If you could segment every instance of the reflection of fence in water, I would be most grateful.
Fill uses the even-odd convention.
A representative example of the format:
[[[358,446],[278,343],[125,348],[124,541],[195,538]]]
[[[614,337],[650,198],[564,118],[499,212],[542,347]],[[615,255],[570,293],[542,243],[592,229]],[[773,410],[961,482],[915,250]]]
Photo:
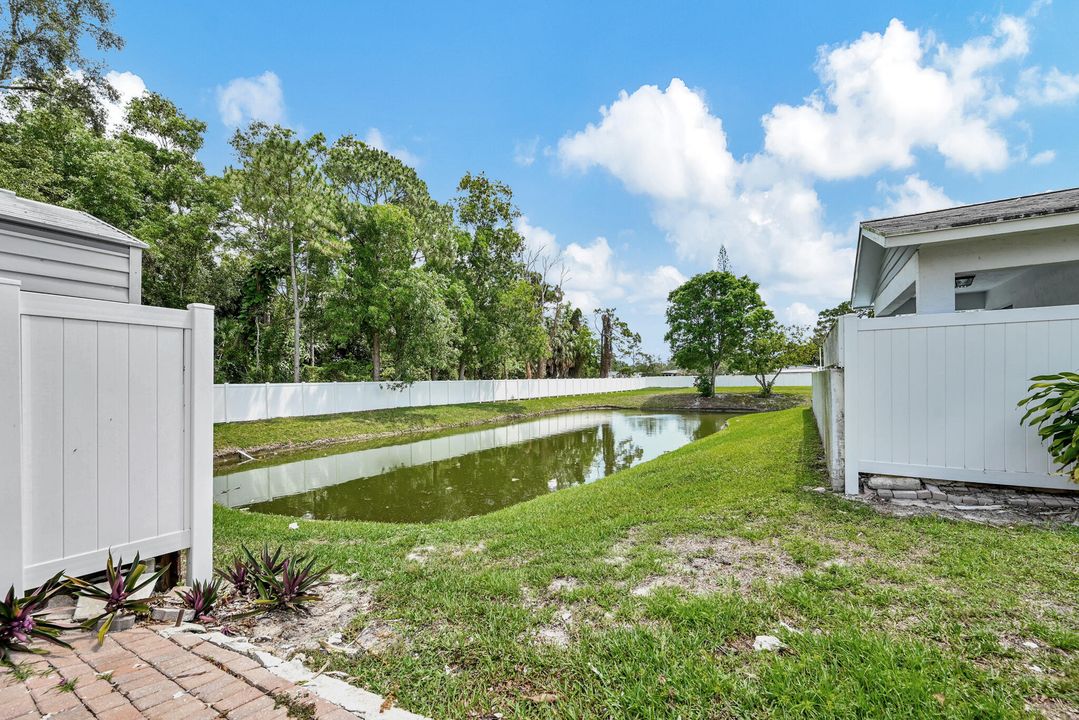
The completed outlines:
[[[232,507],[241,507],[350,481],[355,479],[380,475],[399,468],[427,464],[496,448],[519,444],[547,437],[596,427],[609,420],[612,414],[608,412],[584,412],[539,419],[506,426],[310,459],[268,467],[254,468],[220,475],[214,479],[215,502]]]

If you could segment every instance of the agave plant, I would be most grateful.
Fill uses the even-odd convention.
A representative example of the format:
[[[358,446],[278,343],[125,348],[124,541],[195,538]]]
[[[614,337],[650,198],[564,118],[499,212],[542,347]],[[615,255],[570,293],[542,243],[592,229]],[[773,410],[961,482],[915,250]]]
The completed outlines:
[[[240,558],[233,558],[230,563],[215,570],[215,575],[220,578],[228,582],[234,589],[238,593],[243,596],[249,595],[253,588],[251,581],[254,573],[251,570],[249,563]]]
[[[123,559],[115,563],[109,550],[106,568],[106,580],[107,588],[101,588],[94,584],[79,578],[69,578],[69,582],[81,596],[105,601],[105,609],[101,614],[85,621],[81,626],[88,629],[98,625],[97,635],[99,644],[103,643],[104,637],[118,614],[133,612],[149,613],[149,606],[144,600],[133,597],[142,589],[155,583],[169,568],[167,563],[147,578],[142,577],[147,568],[137,553],[127,572],[123,571]]]
[[[3,603],[0,603],[0,661],[7,661],[10,652],[29,652],[41,654],[47,651],[28,647],[33,640],[40,639],[65,647],[70,646],[58,637],[64,626],[42,619],[41,615],[50,598],[68,591],[67,587],[62,581],[63,572],[61,571],[48,580],[26,597],[17,597],[13,585],[9,590]]]
[[[260,574],[252,578],[257,592],[256,605],[265,605],[297,611],[309,612],[304,604],[320,599],[314,591],[324,584],[326,574],[331,570],[329,566],[319,569],[315,569],[316,558],[301,555],[286,558],[279,574]]]
[[[221,588],[219,579],[214,577],[212,581],[195,581],[189,590],[181,592],[179,595],[184,607],[194,610],[193,619],[198,619],[209,614],[218,602]]]
[[[1048,450],[1063,471],[1073,465],[1072,474],[1079,480],[1079,374],[1072,372],[1062,372],[1057,374],[1034,376],[1028,390],[1031,394],[1018,402],[1018,406],[1027,406],[1027,410],[1021,421],[1037,428],[1038,436],[1048,443]]]

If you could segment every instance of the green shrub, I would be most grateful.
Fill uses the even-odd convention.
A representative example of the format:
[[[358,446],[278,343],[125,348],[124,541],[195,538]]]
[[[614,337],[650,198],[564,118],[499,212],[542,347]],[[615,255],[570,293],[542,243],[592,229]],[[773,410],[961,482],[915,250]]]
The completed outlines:
[[[1063,472],[1071,468],[1073,476],[1079,479],[1079,467],[1075,467],[1079,456],[1079,374],[1072,372],[1063,372],[1057,374],[1034,376],[1028,391],[1032,393],[1017,404],[1021,407],[1026,406],[1027,410],[1021,421],[1036,428],[1043,442],[1048,442],[1048,450]]]

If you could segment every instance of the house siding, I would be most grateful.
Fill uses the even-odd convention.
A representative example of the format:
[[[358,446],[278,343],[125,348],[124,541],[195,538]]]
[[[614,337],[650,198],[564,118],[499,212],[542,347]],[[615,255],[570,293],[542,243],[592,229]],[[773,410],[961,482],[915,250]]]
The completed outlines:
[[[21,281],[23,291],[123,302],[140,303],[138,279],[141,269],[141,249],[0,220],[0,276]]]

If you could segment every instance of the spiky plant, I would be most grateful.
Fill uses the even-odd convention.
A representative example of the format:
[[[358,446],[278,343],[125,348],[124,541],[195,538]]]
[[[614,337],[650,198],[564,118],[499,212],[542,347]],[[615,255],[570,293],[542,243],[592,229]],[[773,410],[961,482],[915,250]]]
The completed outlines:
[[[29,652],[41,654],[47,651],[40,648],[33,648],[29,645],[36,639],[44,640],[64,647],[70,646],[58,637],[64,626],[42,619],[42,612],[51,598],[68,591],[68,587],[62,582],[63,570],[46,581],[32,593],[22,598],[16,596],[14,585],[10,588],[3,603],[0,603],[0,661],[8,662],[10,652]]]
[[[269,606],[308,613],[307,603],[319,600],[320,596],[313,592],[325,583],[325,577],[330,569],[329,565],[320,569],[315,569],[316,558],[303,555],[286,558],[280,573],[275,575],[261,574],[253,579],[257,594],[256,605]]]
[[[288,559],[283,557],[283,548],[280,544],[271,555],[268,544],[264,544],[261,553],[257,556],[243,544],[241,548],[246,557],[249,575],[254,577],[261,576],[275,576],[281,573]]]
[[[103,643],[105,635],[118,614],[127,613],[148,613],[150,609],[146,601],[132,597],[145,587],[153,585],[170,568],[167,563],[147,578],[142,578],[147,568],[137,553],[127,572],[123,572],[123,559],[115,563],[109,550],[106,567],[107,590],[80,578],[69,578],[69,582],[81,596],[105,601],[105,608],[102,613],[85,621],[81,626],[88,629],[98,626],[97,636],[99,644]]]
[[[181,592],[179,595],[184,607],[194,611],[193,619],[198,619],[209,614],[218,602],[221,588],[219,578],[214,578],[210,581],[195,580],[189,590]]]
[[[244,596],[249,595],[253,589],[251,581],[253,575],[248,562],[241,558],[233,558],[230,563],[215,570],[215,575],[220,578],[228,582],[239,595]]]

